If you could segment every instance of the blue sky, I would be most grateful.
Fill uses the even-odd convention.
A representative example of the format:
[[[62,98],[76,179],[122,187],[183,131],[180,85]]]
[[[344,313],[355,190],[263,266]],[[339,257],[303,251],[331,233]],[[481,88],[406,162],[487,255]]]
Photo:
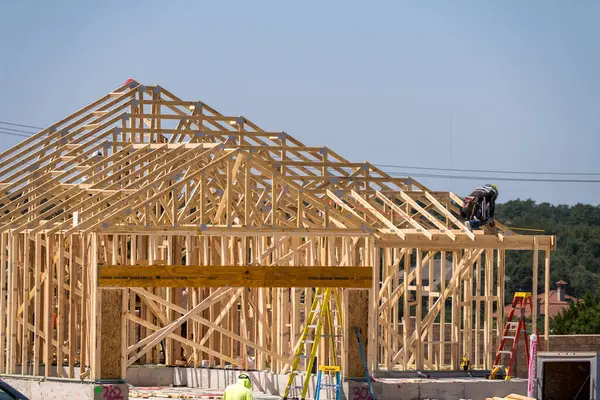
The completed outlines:
[[[146,1],[142,3],[114,1],[94,2],[4,2],[0,7],[0,120],[45,127],[112,90],[131,77],[145,84],[159,84],[187,100],[202,100],[227,115],[244,115],[267,130],[284,130],[310,146],[326,145],[352,161],[421,167],[527,171],[587,172],[599,175],[578,177],[537,176],[541,178],[600,179],[600,164],[597,152],[600,147],[600,88],[600,3],[582,0],[577,2],[539,1],[478,2],[474,1],[388,2],[317,1],[289,2],[254,2]],[[524,197],[557,203],[600,203],[600,183],[498,182],[502,201]],[[435,190],[451,190],[463,196],[482,180],[416,178]],[[1,136],[0,149],[17,144],[19,137]],[[448,174],[442,171],[422,171],[403,168],[396,172]],[[492,176],[488,173],[454,173],[459,175]]]

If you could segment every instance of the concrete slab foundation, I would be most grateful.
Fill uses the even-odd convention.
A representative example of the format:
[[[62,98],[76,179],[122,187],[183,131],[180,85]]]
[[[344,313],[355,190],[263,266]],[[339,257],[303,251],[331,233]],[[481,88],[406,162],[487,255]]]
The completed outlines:
[[[509,381],[497,380],[493,381],[482,378],[408,379],[390,378],[379,378],[373,384],[375,395],[378,400],[435,400],[458,400],[462,399],[483,400],[487,397],[497,396],[502,397],[512,393],[526,394],[527,386],[527,381],[522,379],[513,379]],[[249,374],[254,386],[254,390],[273,395],[282,396],[287,383],[288,376],[276,374],[265,371],[244,371],[225,369],[188,368],[149,366],[133,366],[127,369],[127,382],[134,386],[173,386],[222,390],[228,385],[235,382],[239,374],[243,372]],[[366,382],[346,381],[343,385],[343,395],[346,400],[371,400]],[[308,397],[314,397],[315,379],[313,376],[309,389]],[[323,392],[321,398],[328,399],[327,393]]]
[[[127,400],[129,397],[129,390],[127,384],[123,383],[103,383],[99,384],[85,381],[64,379],[47,379],[39,378],[1,375],[0,378],[5,382],[26,396],[31,400],[62,400],[66,399],[89,400]]]

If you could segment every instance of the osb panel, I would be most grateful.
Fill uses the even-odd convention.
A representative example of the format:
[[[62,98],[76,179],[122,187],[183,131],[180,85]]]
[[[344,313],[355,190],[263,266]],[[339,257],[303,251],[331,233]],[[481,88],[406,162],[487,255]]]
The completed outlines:
[[[366,353],[367,345],[366,341],[368,329],[368,318],[369,290],[346,290],[346,312],[345,310],[347,342],[346,347],[347,351],[346,360],[347,367],[346,372],[347,377],[364,377],[364,368],[362,362],[359,348],[354,326],[358,326],[360,332],[363,349]]]
[[[101,379],[117,379],[121,378],[121,339],[122,317],[121,313],[122,305],[122,290],[102,290],[101,311],[101,358],[100,362],[101,370]]]

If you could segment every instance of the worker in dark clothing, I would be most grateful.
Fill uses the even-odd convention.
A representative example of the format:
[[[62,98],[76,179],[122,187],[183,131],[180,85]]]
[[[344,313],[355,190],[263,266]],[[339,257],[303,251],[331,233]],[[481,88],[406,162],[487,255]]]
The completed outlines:
[[[494,219],[495,205],[496,200],[499,194],[498,187],[494,184],[487,184],[478,187],[468,196],[464,200],[461,211],[461,216],[466,220],[465,223],[466,227],[470,230],[476,229],[487,224],[493,228],[495,225]]]

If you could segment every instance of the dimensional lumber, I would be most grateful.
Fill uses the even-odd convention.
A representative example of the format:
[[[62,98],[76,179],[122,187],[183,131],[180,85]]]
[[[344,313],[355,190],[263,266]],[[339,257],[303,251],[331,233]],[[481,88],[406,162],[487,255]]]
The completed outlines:
[[[174,365],[182,360],[188,365],[232,366],[288,373],[298,348],[317,355],[320,365],[341,365],[343,375],[360,373],[358,348],[353,343],[353,325],[360,326],[368,343],[367,358],[370,369],[458,369],[461,355],[468,354],[474,368],[490,368],[503,321],[506,250],[543,251],[546,294],[550,270],[550,252],[556,248],[555,236],[520,236],[501,226],[503,234],[492,236],[466,230],[457,217],[462,199],[451,192],[433,191],[411,178],[392,177],[368,162],[350,162],[327,147],[309,147],[283,131],[265,131],[245,117],[223,115],[201,101],[183,101],[161,86],[145,86],[132,80],[0,154],[0,320],[0,373],[98,380],[124,378],[127,366],[134,363]],[[314,340],[300,347],[303,327],[324,285],[335,289],[326,290],[342,312],[318,315],[329,322]],[[295,363],[305,369],[309,362]]]
[[[149,266],[98,266],[98,286],[107,288],[124,287],[223,287],[227,286],[252,288],[269,287],[335,287],[369,289],[372,285],[372,272],[370,267],[356,267],[346,266],[342,268],[333,267],[305,266],[300,268],[296,266],[183,266],[154,265]]]

